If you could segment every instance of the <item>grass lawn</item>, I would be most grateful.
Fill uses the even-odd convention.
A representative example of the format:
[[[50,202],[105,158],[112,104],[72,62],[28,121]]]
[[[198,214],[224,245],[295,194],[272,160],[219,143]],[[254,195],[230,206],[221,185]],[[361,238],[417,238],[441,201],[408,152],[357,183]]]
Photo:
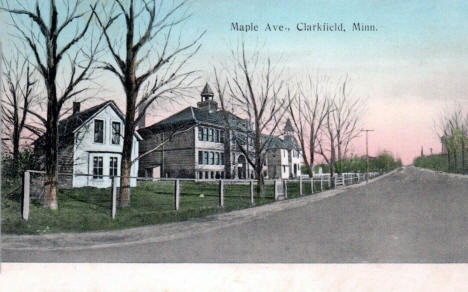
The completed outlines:
[[[219,208],[218,183],[181,182],[181,194],[179,211],[174,210],[173,190],[174,186],[173,182],[163,181],[161,182],[141,182],[138,187],[132,188],[130,207],[118,209],[116,218],[112,220],[110,215],[111,201],[110,189],[99,189],[90,187],[60,190],[58,196],[59,209],[55,211],[42,208],[39,201],[32,201],[30,205],[30,216],[28,221],[23,221],[21,217],[20,190],[17,186],[3,189],[5,195],[2,199],[2,232],[12,234],[40,234],[62,232],[79,232],[103,230],[112,230],[163,223],[187,220],[221,212],[250,208],[249,185],[225,184],[224,209]],[[266,184],[266,198],[255,197],[255,206],[273,202],[273,184]],[[288,189],[289,198],[299,197],[299,182],[288,182]],[[303,188],[304,195],[311,194],[310,182],[304,181]],[[320,183],[315,183],[315,193],[320,189]]]
[[[128,208],[118,209],[116,218],[112,220],[110,216],[110,189],[99,189],[90,187],[66,190],[60,190],[58,195],[59,209],[55,211],[48,210],[41,207],[39,201],[32,201],[30,207],[30,216],[28,221],[23,221],[21,217],[20,190],[12,191],[4,188],[4,193],[9,195],[3,197],[2,204],[2,232],[13,234],[39,234],[59,232],[78,232],[102,230],[111,230],[162,223],[187,220],[191,218],[201,217],[212,214],[250,207],[249,185],[225,185],[224,209],[218,208],[218,184],[187,182],[181,182],[181,195],[179,212],[174,210],[173,194],[173,182],[142,182],[139,186],[132,189],[131,204]],[[265,198],[255,198],[256,206],[273,202],[273,185],[267,185]]]

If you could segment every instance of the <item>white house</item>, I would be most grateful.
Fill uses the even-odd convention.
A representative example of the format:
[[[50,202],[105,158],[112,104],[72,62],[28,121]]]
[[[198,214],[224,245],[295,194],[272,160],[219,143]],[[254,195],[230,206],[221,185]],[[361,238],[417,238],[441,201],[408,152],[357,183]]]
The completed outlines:
[[[290,168],[288,160],[288,150],[283,148],[283,146],[278,147],[276,146],[272,146],[267,150],[268,172],[268,178],[275,179],[279,178],[282,179],[288,179],[290,176]]]
[[[58,153],[59,157],[58,163],[59,173],[69,174],[71,175],[59,175],[59,182],[62,187],[80,187],[89,186],[101,188],[106,188],[111,186],[111,180],[110,176],[120,176],[120,171],[121,159],[123,146],[124,118],[123,114],[113,101],[108,101],[80,112],[80,103],[73,103],[73,114],[69,117],[59,122],[59,149]],[[138,173],[138,163],[139,143],[141,137],[136,131],[133,139],[132,158],[131,176],[136,177]],[[134,177],[130,182],[130,186],[136,186],[136,180]],[[40,144],[36,143],[36,148]]]
[[[294,136],[294,131],[289,119],[288,118],[284,130],[283,139],[276,137],[266,137],[268,143],[267,152],[268,178],[273,179],[279,178],[281,179],[298,178],[301,174],[301,168],[303,164],[302,153]]]

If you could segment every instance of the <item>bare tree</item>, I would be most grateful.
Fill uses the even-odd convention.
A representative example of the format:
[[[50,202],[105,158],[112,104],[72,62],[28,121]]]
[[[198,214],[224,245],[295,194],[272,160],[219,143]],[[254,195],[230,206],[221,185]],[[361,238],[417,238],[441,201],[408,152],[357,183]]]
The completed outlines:
[[[332,90],[332,94],[329,95],[328,100],[330,107],[326,115],[324,122],[324,127],[319,134],[318,143],[318,151],[329,166],[332,177],[336,171],[336,163],[345,158],[349,150],[352,141],[359,136],[359,125],[362,115],[364,104],[360,98],[356,98],[351,95],[348,85],[350,80],[346,77],[343,81],[339,83],[337,88]]]
[[[122,85],[126,99],[126,108],[121,170],[120,207],[129,206],[130,198],[129,179],[132,163],[131,156],[133,145],[133,137],[136,126],[143,117],[147,109],[160,99],[184,96],[187,89],[191,87],[196,79],[193,75],[194,71],[183,71],[184,66],[196,53],[200,47],[199,41],[203,33],[188,43],[182,45],[181,34],[175,39],[173,35],[176,28],[189,17],[185,12],[186,1],[174,2],[167,3],[155,0],[129,1],[114,0],[110,7],[103,6],[101,11],[94,10],[105,39],[112,60],[104,61],[101,68],[110,72],[116,76]],[[124,22],[123,29],[111,31],[113,25],[120,22]],[[125,45],[120,46],[120,40],[125,40]]]
[[[345,77],[340,88],[340,93],[333,101],[333,109],[330,113],[332,116],[336,134],[336,145],[338,162],[345,158],[348,153],[351,142],[360,135],[360,128],[358,127],[363,115],[365,105],[362,99],[355,97],[353,97],[349,88],[349,78]]]
[[[451,109],[447,109],[441,113],[439,120],[436,124],[436,130],[447,152],[448,171],[457,172],[460,170],[464,174],[466,167],[465,157],[466,147],[468,143],[468,113],[464,112],[464,108],[459,104],[455,103]],[[458,167],[459,163],[459,157],[460,161],[461,167]]]
[[[325,126],[318,134],[319,136],[317,140],[318,146],[318,152],[322,157],[325,161],[329,167],[329,171],[331,176],[333,176],[335,172],[336,160],[336,134],[332,118],[330,113],[328,113],[325,118]]]
[[[35,1],[35,4],[17,0],[16,2],[3,0],[1,9],[8,12],[11,18],[11,23],[18,33],[18,37],[26,42],[34,57],[34,65],[41,78],[46,91],[47,105],[47,115],[45,119],[41,114],[32,111],[28,111],[45,125],[45,154],[46,186],[43,204],[46,208],[58,209],[57,194],[58,131],[57,127],[61,110],[65,103],[85,91],[86,87],[82,86],[83,82],[89,80],[92,72],[92,66],[97,53],[97,45],[91,38],[89,51],[85,51],[82,43],[88,31],[93,15],[88,11],[82,12],[82,1],[78,0],[73,1],[63,1],[59,10],[55,0],[43,1]],[[63,81],[63,86],[58,85]]]
[[[34,68],[30,67],[29,60],[20,56],[17,52],[14,57],[8,60],[3,55],[4,70],[3,74],[5,77],[3,86],[5,90],[4,98],[2,102],[4,112],[2,122],[4,126],[2,134],[2,140],[11,142],[9,144],[13,159],[12,163],[13,173],[17,174],[20,152],[21,141],[31,137],[26,136],[24,130],[28,130],[28,126],[27,122],[28,116],[28,111],[34,103],[38,96],[36,94],[35,89],[37,81],[34,75]]]
[[[299,90],[296,99],[290,102],[289,113],[293,122],[293,126],[301,148],[304,163],[311,178],[313,175],[313,168],[315,160],[315,153],[318,152],[318,142],[319,134],[324,125],[331,108],[327,94],[330,94],[327,90],[328,82],[328,78],[318,77],[315,81],[309,74],[307,83],[298,85]]]
[[[248,56],[244,42],[239,48],[232,52],[232,67],[229,71],[229,75],[222,80],[215,68],[216,86],[222,108],[225,113],[230,109],[236,109],[240,116],[246,119],[247,123],[244,127],[237,127],[235,119],[226,114],[225,119],[228,127],[234,135],[236,145],[246,158],[247,162],[254,168],[257,180],[257,194],[264,197],[264,182],[263,167],[265,160],[265,155],[273,135],[277,130],[289,105],[286,90],[285,82],[282,78],[282,72],[274,69],[269,58],[261,58],[258,50]],[[253,149],[249,149],[249,139],[253,140]]]

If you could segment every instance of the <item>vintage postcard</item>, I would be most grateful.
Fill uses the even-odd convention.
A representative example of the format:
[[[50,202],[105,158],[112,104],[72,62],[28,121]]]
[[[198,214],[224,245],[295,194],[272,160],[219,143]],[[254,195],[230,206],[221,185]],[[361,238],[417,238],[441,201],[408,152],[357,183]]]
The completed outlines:
[[[35,289],[49,290],[57,274],[71,279],[75,290],[133,291],[138,290],[219,290],[223,276],[228,285],[222,289],[298,290],[305,286],[319,290],[379,289],[364,274],[375,274],[382,289],[436,290],[459,287],[468,261],[468,84],[467,3],[460,1],[348,1],[70,0],[0,0],[1,42],[1,217],[3,284],[8,291],[23,291],[18,279]],[[150,287],[138,282],[145,274],[157,279]],[[66,289],[66,281],[51,289]],[[128,278],[139,285],[123,285]],[[117,276],[124,270],[129,277]]]

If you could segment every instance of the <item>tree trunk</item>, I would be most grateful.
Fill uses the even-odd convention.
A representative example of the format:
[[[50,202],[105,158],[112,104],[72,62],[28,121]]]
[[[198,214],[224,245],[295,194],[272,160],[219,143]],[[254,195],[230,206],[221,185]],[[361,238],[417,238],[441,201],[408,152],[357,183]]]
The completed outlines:
[[[119,207],[125,207],[129,206],[130,202],[130,180],[132,160],[133,140],[134,133],[135,127],[135,120],[136,90],[129,90],[127,94],[127,105],[125,121],[124,137],[121,166],[120,191],[120,196]]]
[[[306,167],[309,173],[309,178],[313,178],[313,171],[314,159],[314,155],[313,150],[310,150],[309,155],[310,153],[310,159],[308,162],[305,157],[304,160]]]
[[[131,165],[129,165],[129,161],[131,164],[131,159],[127,159],[125,155],[122,155],[121,177],[120,180],[120,196],[119,207],[128,207],[130,203],[130,183]]]
[[[335,171],[336,155],[334,146],[331,146],[330,157],[330,162],[329,166],[330,170],[330,180],[331,184],[330,188],[334,188],[334,182],[333,178],[335,174]],[[331,141],[331,145],[333,145],[334,141]]]
[[[13,161],[12,170],[15,178],[16,177],[20,177],[19,170],[19,138],[20,140],[18,128],[17,123],[16,125],[15,123],[12,137],[13,157]]]
[[[260,198],[264,198],[265,196],[264,179],[263,174],[262,167],[258,168],[256,168],[257,184],[256,190],[257,194]]]
[[[337,158],[338,166],[337,171],[338,173],[342,173],[342,159],[343,159],[342,155],[341,142],[342,144],[341,139],[338,134],[337,141],[337,148],[338,160]]]
[[[58,139],[58,132],[57,128],[58,120],[58,109],[56,99],[52,98],[52,99],[49,98],[48,102],[46,130],[45,153],[46,178],[45,185],[45,192],[43,204],[44,207],[54,210],[58,209],[57,195],[58,177],[57,171],[58,155],[57,151]],[[55,96],[55,89],[49,89],[49,96]]]
[[[315,134],[315,125],[312,123],[310,130],[309,145],[309,153],[310,159],[311,160],[307,161],[305,146],[302,150],[303,152],[303,159],[306,163],[306,166],[309,172],[309,177],[312,178],[313,176],[313,171],[315,156],[315,143],[316,139]]]

